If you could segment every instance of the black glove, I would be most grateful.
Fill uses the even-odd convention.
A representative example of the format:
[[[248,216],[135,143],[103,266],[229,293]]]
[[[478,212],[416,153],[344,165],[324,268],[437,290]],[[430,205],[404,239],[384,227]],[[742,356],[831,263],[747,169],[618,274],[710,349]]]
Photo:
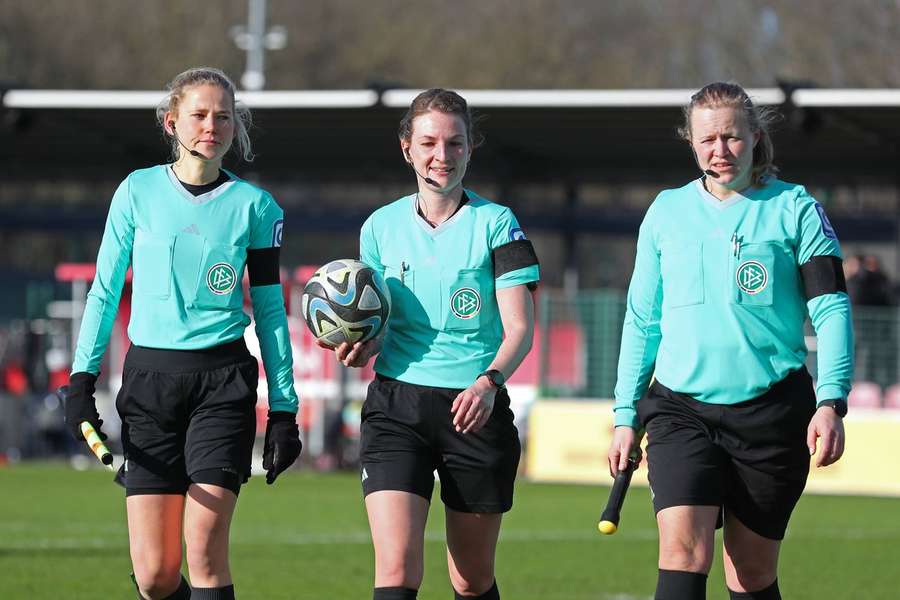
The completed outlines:
[[[282,472],[292,465],[299,456],[302,449],[302,443],[299,437],[299,431],[296,421],[296,415],[288,412],[269,412],[264,445],[263,460],[263,467],[266,471],[266,484],[272,484],[278,476]]]
[[[106,435],[101,431],[102,421],[97,410],[94,395],[97,376],[87,372],[77,372],[70,376],[69,385],[61,387],[58,392],[65,404],[65,421],[67,429],[76,440],[80,441],[85,439],[80,428],[82,422],[86,420],[90,423],[102,440],[108,439]]]

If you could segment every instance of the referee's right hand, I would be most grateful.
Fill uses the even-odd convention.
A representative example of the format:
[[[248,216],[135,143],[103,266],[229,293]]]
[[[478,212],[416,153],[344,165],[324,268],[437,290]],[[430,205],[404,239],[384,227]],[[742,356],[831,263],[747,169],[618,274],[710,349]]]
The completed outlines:
[[[77,442],[85,439],[81,430],[81,422],[88,421],[102,440],[107,440],[107,435],[101,431],[102,421],[96,407],[96,401],[94,397],[97,375],[86,372],[79,372],[71,374],[68,386],[63,386],[58,392],[64,403],[66,428]]]
[[[363,342],[357,342],[352,345],[346,342],[342,343],[334,349],[337,360],[346,367],[352,367],[361,368],[366,366],[373,356],[377,355],[381,351],[382,341],[382,336]],[[319,344],[322,347],[327,348],[329,347]]]
[[[615,426],[613,438],[608,453],[608,463],[610,475],[614,478],[618,475],[619,471],[627,468],[629,456],[635,460],[635,465],[639,465],[641,460],[641,454],[638,437],[636,432],[633,428],[626,426]]]

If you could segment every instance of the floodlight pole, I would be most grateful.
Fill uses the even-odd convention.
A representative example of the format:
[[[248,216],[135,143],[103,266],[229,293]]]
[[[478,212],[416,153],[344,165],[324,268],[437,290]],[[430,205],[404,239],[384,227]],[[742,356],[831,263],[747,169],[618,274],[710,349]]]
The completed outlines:
[[[248,0],[248,20],[246,26],[236,26],[231,28],[231,34],[235,44],[247,54],[246,68],[241,78],[242,87],[247,90],[256,91],[263,89],[265,85],[264,65],[265,61],[265,50],[277,50],[286,47],[287,30],[282,26],[274,26],[266,31],[266,14],[267,0]]]

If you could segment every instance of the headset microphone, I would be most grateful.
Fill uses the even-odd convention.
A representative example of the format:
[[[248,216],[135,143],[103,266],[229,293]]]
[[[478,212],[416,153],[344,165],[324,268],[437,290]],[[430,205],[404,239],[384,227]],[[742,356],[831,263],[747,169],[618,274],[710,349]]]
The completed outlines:
[[[429,177],[424,176],[415,169],[411,159],[408,148],[405,152],[406,157],[406,161],[415,174],[421,178],[426,184],[439,188],[440,186],[437,182]]]
[[[175,128],[174,121],[169,123],[172,129],[172,135],[181,146],[191,155],[195,157],[202,157],[201,153],[195,150],[188,148],[180,139]]]
[[[420,177],[421,177],[426,184],[436,187],[442,187],[436,181],[428,177],[426,177],[421,174],[415,169],[410,162],[410,166],[415,173]]]
[[[699,169],[701,169],[704,174],[713,178],[716,179],[720,177],[720,175],[714,171],[710,169],[702,169],[699,159],[696,153],[692,147],[692,154]]]

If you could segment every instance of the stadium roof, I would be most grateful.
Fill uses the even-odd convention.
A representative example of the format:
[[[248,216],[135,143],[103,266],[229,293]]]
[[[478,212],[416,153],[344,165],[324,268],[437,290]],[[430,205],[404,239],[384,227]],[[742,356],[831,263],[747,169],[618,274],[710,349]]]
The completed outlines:
[[[675,134],[682,107],[693,90],[459,90],[485,118],[482,125],[487,141],[473,164],[475,176],[520,181],[615,182],[680,181],[694,174],[690,154]],[[0,147],[6,178],[63,177],[76,180],[115,179],[130,169],[164,160],[167,152],[150,112],[163,97],[162,91],[9,90],[2,94],[3,122],[11,140]],[[281,179],[363,180],[392,178],[405,175],[396,144],[396,126],[401,113],[418,90],[387,90],[242,92],[238,96],[255,111],[254,146],[259,158],[253,169]],[[847,90],[763,88],[750,91],[758,103],[779,106],[787,118],[776,133],[776,160],[792,180],[832,184],[875,180],[895,185],[900,144],[900,90]]]
[[[491,182],[506,190],[529,184],[562,184],[576,196],[580,184],[681,184],[697,174],[690,153],[675,132],[693,89],[651,90],[458,90],[484,118],[481,124],[486,139],[470,169],[470,179]],[[1,181],[64,181],[86,184],[117,181],[134,168],[166,161],[167,151],[151,111],[164,96],[164,91],[93,91],[12,89],[0,92],[0,126],[5,143],[0,144]],[[409,174],[399,153],[395,132],[401,115],[418,90],[368,90],[239,92],[239,98],[253,109],[254,128],[251,134],[257,158],[250,168],[238,167],[241,174],[253,170],[263,182],[394,184],[408,182]],[[886,185],[895,189],[900,183],[900,90],[785,88],[749,89],[756,103],[777,107],[785,117],[775,132],[776,160],[786,179],[814,186]],[[555,211],[535,212],[529,217],[546,228],[611,232],[635,230],[641,214],[607,210],[573,216]],[[896,239],[898,226],[882,216],[837,224],[846,238]],[[7,227],[45,227],[43,216],[6,213]],[[346,228],[346,218],[340,222],[309,221],[309,227]],[[101,226],[103,214],[85,216],[87,227]]]

